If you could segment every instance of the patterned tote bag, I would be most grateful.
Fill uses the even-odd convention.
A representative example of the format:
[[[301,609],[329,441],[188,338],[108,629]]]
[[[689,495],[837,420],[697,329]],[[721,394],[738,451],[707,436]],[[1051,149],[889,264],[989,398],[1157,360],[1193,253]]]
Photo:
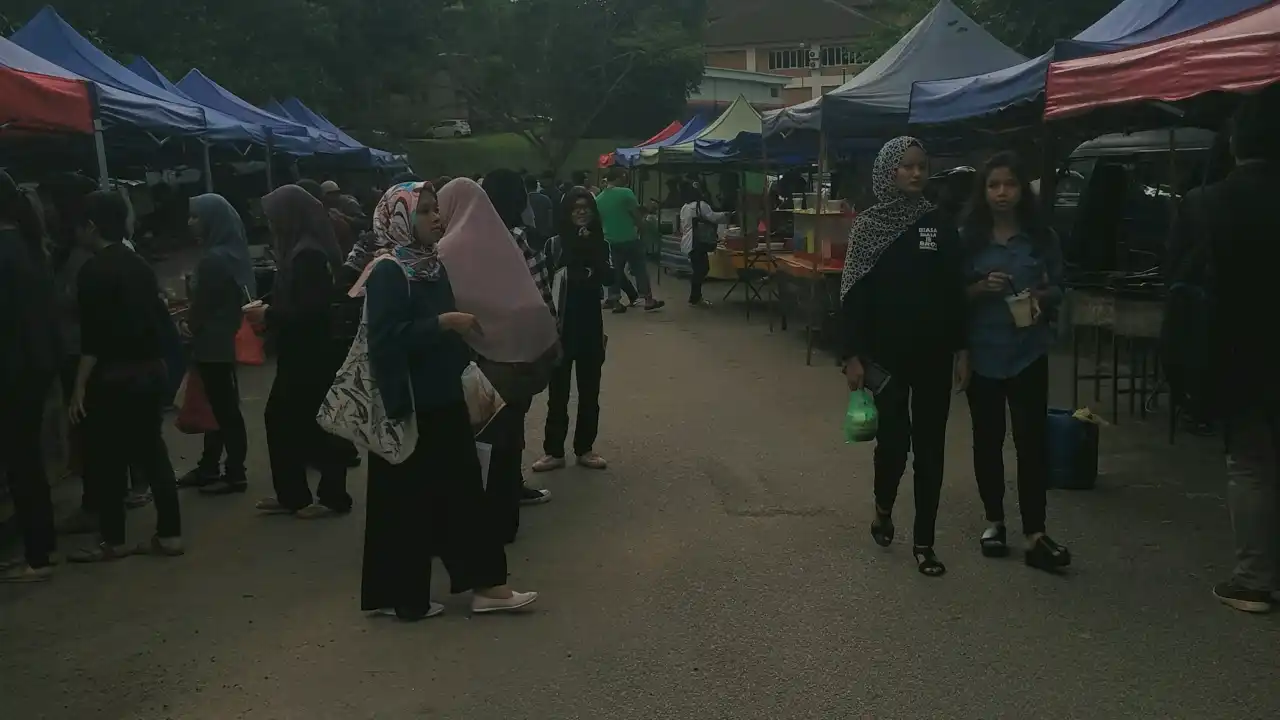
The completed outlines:
[[[317,414],[317,421],[321,428],[331,434],[345,439],[393,464],[403,463],[414,451],[419,436],[415,413],[402,420],[389,418],[373,374],[369,355],[367,307],[362,313],[354,341]],[[375,261],[396,261],[388,257]]]

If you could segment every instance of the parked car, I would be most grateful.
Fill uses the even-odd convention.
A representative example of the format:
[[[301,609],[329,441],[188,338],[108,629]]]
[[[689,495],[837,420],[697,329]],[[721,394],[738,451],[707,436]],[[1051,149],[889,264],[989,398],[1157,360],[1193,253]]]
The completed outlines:
[[[469,122],[465,120],[456,119],[440,121],[431,128],[431,136],[436,139],[440,139],[470,137],[472,132]]]
[[[1206,163],[1215,140],[1214,132],[1195,128],[1177,128],[1171,139],[1169,130],[1105,135],[1078,146],[1059,173],[1053,222],[1062,240],[1067,263],[1082,271],[1139,271],[1161,264],[1170,224],[1180,193],[1202,181]]]

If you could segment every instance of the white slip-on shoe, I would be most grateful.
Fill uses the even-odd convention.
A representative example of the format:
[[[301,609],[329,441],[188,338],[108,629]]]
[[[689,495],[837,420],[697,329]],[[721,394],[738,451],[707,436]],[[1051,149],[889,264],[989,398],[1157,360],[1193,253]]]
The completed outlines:
[[[431,602],[428,611],[422,619],[436,617],[444,613],[445,607],[442,603]],[[369,616],[383,616],[395,618],[399,617],[394,608],[380,608],[369,612]]]
[[[515,611],[526,607],[538,599],[538,592],[513,592],[511,597],[503,599],[488,598],[480,595],[474,595],[472,602],[472,612],[478,614]]]

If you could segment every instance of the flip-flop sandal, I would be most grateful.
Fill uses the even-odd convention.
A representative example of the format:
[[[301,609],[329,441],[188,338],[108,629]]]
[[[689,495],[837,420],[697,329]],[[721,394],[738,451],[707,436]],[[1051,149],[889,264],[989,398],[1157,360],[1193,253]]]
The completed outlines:
[[[1071,555],[1067,548],[1058,544],[1046,535],[1040,537],[1032,548],[1025,552],[1025,565],[1053,573],[1058,572],[1067,567],[1071,564]]]
[[[983,556],[993,558],[1006,557],[1009,553],[1009,548],[1007,544],[1007,531],[1005,525],[994,525],[984,532],[980,540],[981,551]]]
[[[876,518],[871,525],[870,531],[875,542],[882,547],[889,547],[892,543],[894,539],[895,529],[891,516],[887,514],[881,514],[877,509]]]
[[[929,577],[940,577],[946,573],[946,567],[941,563],[932,547],[913,546],[913,554],[918,564],[918,572]]]

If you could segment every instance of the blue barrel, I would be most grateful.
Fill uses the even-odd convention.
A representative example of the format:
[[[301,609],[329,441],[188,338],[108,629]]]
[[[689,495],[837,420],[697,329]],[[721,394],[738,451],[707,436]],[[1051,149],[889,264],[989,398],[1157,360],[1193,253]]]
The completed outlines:
[[[1049,409],[1047,426],[1048,440],[1047,445],[1049,472],[1049,487],[1059,489],[1087,490],[1095,488],[1098,472],[1099,434],[1097,425],[1074,418],[1072,410]]]

